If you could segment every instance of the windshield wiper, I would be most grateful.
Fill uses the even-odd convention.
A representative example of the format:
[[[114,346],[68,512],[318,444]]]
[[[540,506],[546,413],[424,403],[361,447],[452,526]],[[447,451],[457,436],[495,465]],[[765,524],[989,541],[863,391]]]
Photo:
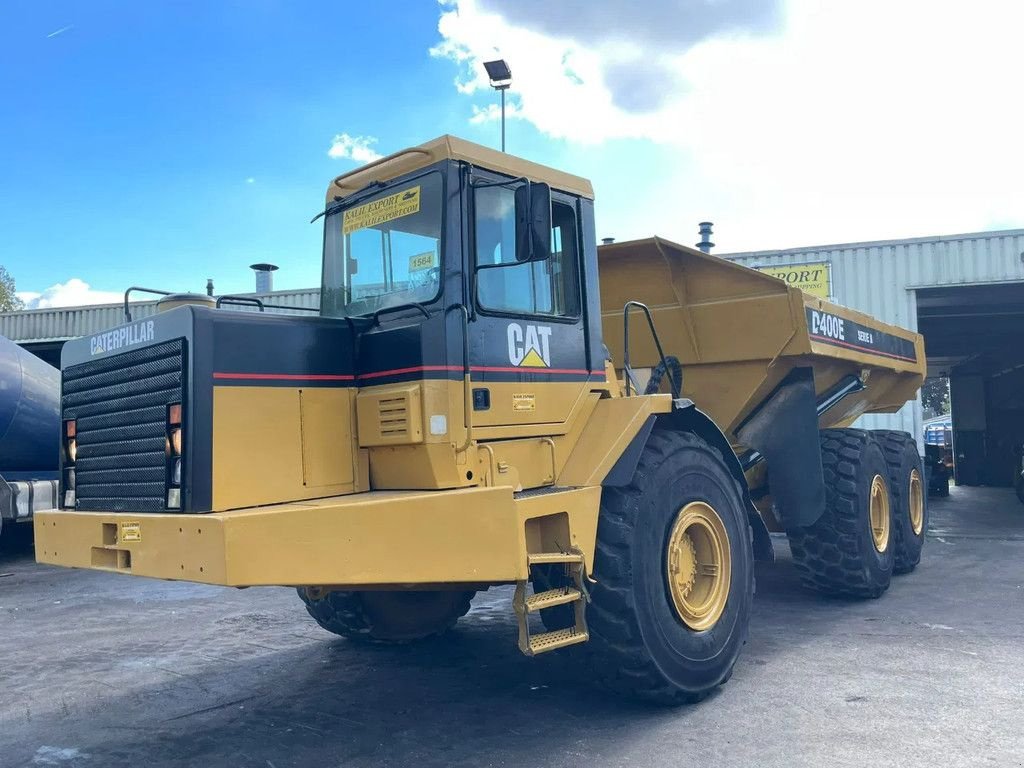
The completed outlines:
[[[380,180],[375,180],[353,193],[343,198],[328,206],[310,220],[311,224],[316,222],[320,218],[334,213],[350,203],[356,198],[366,192],[386,186],[386,183]]]

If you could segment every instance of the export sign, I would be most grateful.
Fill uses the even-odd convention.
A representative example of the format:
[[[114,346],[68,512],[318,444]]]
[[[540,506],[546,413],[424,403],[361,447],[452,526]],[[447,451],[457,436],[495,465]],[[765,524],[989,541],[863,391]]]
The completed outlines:
[[[345,211],[343,215],[343,235],[365,228],[374,227],[392,220],[416,213],[420,210],[420,193],[421,189],[419,185]]]
[[[811,295],[827,299],[831,296],[830,271],[830,264],[826,262],[793,265],[756,267],[758,270],[784,281],[790,286],[798,288]]]

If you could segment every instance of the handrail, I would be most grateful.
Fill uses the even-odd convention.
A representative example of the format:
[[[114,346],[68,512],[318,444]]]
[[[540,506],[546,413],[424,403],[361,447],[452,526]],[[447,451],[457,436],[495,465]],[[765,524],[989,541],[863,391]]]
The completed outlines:
[[[230,295],[223,295],[216,300],[215,308],[220,308],[223,304],[248,305],[254,305],[258,306],[260,312],[265,312],[265,304],[259,299],[254,297]]]
[[[630,396],[630,383],[639,394],[640,388],[635,380],[630,363],[629,338],[629,320],[631,308],[635,307],[640,308],[646,317],[649,328],[663,367],[670,382],[670,387],[674,398],[680,397],[681,391],[681,382],[676,382],[669,368],[659,337],[655,328],[652,315],[649,308],[641,302],[630,300],[624,306],[624,357],[625,389],[626,397]]]
[[[124,294],[124,314],[126,322],[132,322],[132,316],[129,309],[129,296],[133,291],[150,293],[165,296],[172,295],[173,292],[136,286],[132,286],[127,289]]]
[[[464,393],[464,418],[466,434],[464,442],[459,448],[459,452],[467,450],[472,442],[472,400],[471,373],[469,355],[469,310],[463,303],[450,305],[445,311],[445,318],[452,310],[460,310],[463,316],[462,340],[463,344],[463,371]]]

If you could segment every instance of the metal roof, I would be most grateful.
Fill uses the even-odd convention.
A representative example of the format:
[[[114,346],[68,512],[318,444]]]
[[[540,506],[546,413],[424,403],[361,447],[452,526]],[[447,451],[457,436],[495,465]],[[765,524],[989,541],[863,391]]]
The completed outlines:
[[[514,177],[521,177],[549,183],[553,188],[592,199],[594,195],[591,182],[587,179],[450,135],[445,135],[421,145],[402,150],[369,163],[337,177],[330,185],[327,192],[327,203],[333,201],[335,195],[342,194],[347,195],[365,187],[373,181],[387,181],[444,159],[450,159],[462,161]]]
[[[112,304],[25,310],[0,314],[0,334],[20,344],[64,341],[99,332],[124,323],[124,303]],[[319,308],[320,288],[272,292],[267,294],[237,294],[257,298],[265,302],[290,307]],[[130,302],[130,310],[134,320],[154,314],[156,310],[156,301]],[[225,305],[224,310],[241,311],[259,311],[256,306],[249,307]],[[281,314],[312,314],[297,309],[293,311],[273,309],[265,311]]]

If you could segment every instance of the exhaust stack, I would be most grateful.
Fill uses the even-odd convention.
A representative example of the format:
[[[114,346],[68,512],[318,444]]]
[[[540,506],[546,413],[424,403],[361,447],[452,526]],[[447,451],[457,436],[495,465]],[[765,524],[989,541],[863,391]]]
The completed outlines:
[[[710,254],[712,249],[715,245],[710,238],[712,234],[713,223],[709,221],[699,222],[699,233],[702,239],[695,246],[704,253]]]
[[[278,266],[268,263],[258,263],[249,266],[255,271],[255,290],[257,294],[266,294],[273,291],[273,272],[278,270]]]

